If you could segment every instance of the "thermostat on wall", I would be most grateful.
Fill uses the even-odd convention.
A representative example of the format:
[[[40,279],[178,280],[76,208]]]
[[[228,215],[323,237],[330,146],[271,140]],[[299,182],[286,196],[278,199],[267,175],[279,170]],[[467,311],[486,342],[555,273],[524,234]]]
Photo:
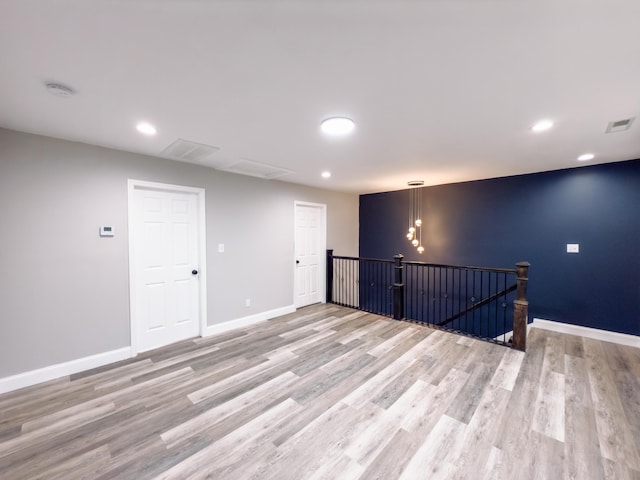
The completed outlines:
[[[101,226],[100,229],[100,236],[103,237],[113,237],[114,235],[114,231],[113,227],[109,226]]]

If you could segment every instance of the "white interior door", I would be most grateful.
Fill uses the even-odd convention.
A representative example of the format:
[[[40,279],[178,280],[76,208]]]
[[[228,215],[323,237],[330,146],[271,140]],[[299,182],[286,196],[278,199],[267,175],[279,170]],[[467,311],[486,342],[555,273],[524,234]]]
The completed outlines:
[[[138,353],[199,335],[201,331],[200,323],[200,280],[202,276],[199,243],[200,230],[198,209],[199,203],[198,194],[193,192],[152,188],[133,188],[133,204],[129,210],[134,219],[130,219],[130,248],[132,271],[132,346]]]
[[[325,301],[326,227],[326,205],[301,202],[295,202],[295,307],[297,308]]]

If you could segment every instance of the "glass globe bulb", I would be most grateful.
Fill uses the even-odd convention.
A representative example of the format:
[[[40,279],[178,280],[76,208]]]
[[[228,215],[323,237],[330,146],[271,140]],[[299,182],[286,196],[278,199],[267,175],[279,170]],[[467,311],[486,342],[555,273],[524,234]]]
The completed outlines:
[[[413,234],[411,233],[409,233],[406,235],[408,240],[413,240]]]
[[[424,251],[424,247],[420,245],[417,249],[418,253],[422,254]]]
[[[419,241],[416,239],[415,238],[412,242],[412,244],[415,248],[416,247],[419,245]]]
[[[422,223],[422,220],[420,219],[416,219],[415,222],[415,224],[417,227],[421,227]]]
[[[409,230],[409,232],[413,234],[416,230],[414,227],[410,227]]]

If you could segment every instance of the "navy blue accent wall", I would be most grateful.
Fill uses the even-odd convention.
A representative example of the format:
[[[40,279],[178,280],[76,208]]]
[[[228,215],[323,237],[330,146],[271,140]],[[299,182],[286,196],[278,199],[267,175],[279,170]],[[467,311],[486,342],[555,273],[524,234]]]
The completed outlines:
[[[426,252],[420,256],[407,240],[409,194],[407,190],[360,196],[360,257],[391,259],[394,254],[401,253],[409,260],[459,265],[495,267],[513,267],[517,261],[525,260],[531,263],[528,294],[530,319],[539,318],[630,334],[640,335],[640,159],[550,172],[422,188],[423,243]],[[566,243],[579,243],[580,254],[566,254]]]

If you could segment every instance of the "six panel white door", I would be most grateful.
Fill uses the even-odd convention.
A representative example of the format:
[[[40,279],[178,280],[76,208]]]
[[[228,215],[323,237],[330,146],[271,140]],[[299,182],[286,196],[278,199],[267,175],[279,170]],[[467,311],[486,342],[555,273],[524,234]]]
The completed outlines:
[[[324,259],[322,235],[324,235],[323,222],[323,208],[319,206],[314,206],[297,204],[295,208],[295,256],[296,260],[295,277],[296,290],[295,297],[295,307],[298,308],[323,301],[321,293],[322,272],[321,263]]]
[[[136,264],[136,292],[137,348],[141,352],[199,335],[199,299],[198,276],[191,271],[199,269],[198,249],[197,200],[196,194],[142,189],[135,189],[135,200],[134,244]]]

